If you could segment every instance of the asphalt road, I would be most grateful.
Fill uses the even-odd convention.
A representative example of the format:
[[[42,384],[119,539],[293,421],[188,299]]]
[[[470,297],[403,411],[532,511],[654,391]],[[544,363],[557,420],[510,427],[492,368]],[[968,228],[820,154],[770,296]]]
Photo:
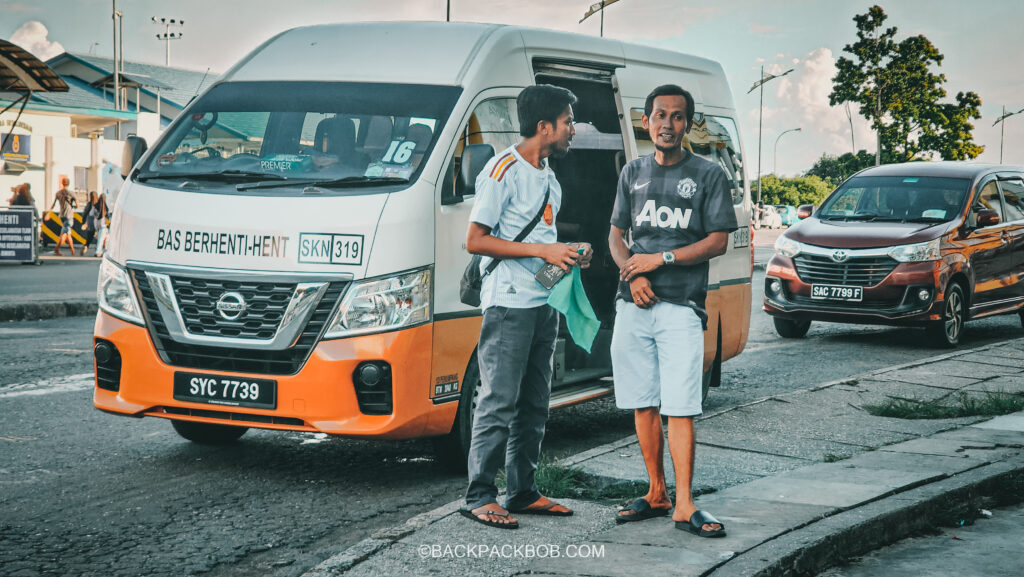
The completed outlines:
[[[465,481],[433,462],[428,441],[356,441],[309,434],[250,431],[238,444],[225,448],[200,447],[181,440],[164,420],[121,418],[100,413],[91,407],[90,342],[93,319],[75,318],[46,321],[0,324],[0,574],[12,577],[36,575],[135,575],[294,576],[379,529],[460,497]],[[712,391],[705,409],[711,411],[770,395],[938,354],[924,342],[921,330],[815,324],[806,339],[784,340],[775,335],[770,319],[759,310],[763,273],[754,278],[755,302],[747,351],[723,366],[723,387]],[[552,414],[544,451],[555,456],[576,452],[632,434],[632,417],[605,399]],[[967,348],[1021,335],[1020,321],[1016,314],[967,324],[962,343]]]

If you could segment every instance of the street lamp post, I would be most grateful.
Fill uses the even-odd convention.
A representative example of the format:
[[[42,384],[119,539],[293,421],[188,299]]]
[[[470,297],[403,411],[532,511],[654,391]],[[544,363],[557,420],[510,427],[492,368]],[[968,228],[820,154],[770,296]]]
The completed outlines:
[[[793,72],[792,67],[781,74],[775,75],[769,74],[765,76],[763,64],[761,70],[761,79],[753,84],[747,94],[760,87],[759,122],[758,151],[758,163],[757,178],[758,182],[757,201],[759,206],[761,202],[761,192],[762,188],[761,181],[761,166],[762,136],[763,96],[763,85],[773,79],[781,77]]]
[[[1002,114],[993,124],[993,126],[1002,123],[1000,137],[1000,165],[1003,161],[1003,145],[1005,126],[1005,120],[1011,116],[1024,112],[1024,108],[1015,112],[1007,113],[1004,105],[1002,108]]]
[[[605,7],[606,7],[619,1],[620,0],[602,0],[591,5],[588,10],[580,20],[579,23],[581,23],[595,13],[600,11],[600,36],[603,37],[604,11]]]
[[[165,42],[165,66],[169,66],[170,50],[170,41],[173,40],[181,39],[183,35],[181,32],[170,32],[171,26],[179,27],[183,26],[184,21],[180,19],[167,18],[161,17],[159,18],[154,16],[151,21],[165,27],[165,33],[157,34],[156,38]]]
[[[789,129],[784,131],[778,135],[775,141],[773,155],[773,174],[778,175],[776,170],[777,160],[777,146],[779,141],[784,134],[791,132],[801,131],[803,129],[800,127]]]

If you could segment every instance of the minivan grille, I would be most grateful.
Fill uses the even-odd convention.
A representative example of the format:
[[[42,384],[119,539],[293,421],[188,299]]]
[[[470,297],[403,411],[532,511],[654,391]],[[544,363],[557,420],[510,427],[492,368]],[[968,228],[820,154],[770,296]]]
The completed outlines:
[[[268,339],[273,337],[296,288],[296,283],[247,282],[225,281],[195,278],[171,277],[173,289],[181,312],[185,328],[192,334],[200,335],[249,339]],[[217,312],[216,305],[221,295],[230,292],[238,293],[245,299],[246,307],[244,315],[237,321],[226,320]]]
[[[290,348],[283,350],[251,349],[226,346],[198,345],[178,342],[172,338],[158,308],[155,295],[144,270],[130,269],[139,292],[152,340],[163,361],[170,365],[186,368],[274,375],[295,374],[300,370],[324,331],[337,302],[347,283],[343,282],[331,282],[295,344]],[[231,336],[235,338],[272,338],[281,316],[273,317],[283,293],[280,283],[264,283],[256,282],[236,283],[172,276],[172,281],[186,325],[191,333],[199,333],[192,328],[198,326],[204,328],[202,334],[209,336]],[[259,307],[260,328],[239,327],[223,322],[204,324],[203,319],[209,316],[207,301],[216,302],[222,292],[237,284],[244,290],[252,290]],[[283,301],[286,306],[296,285],[291,283]],[[184,310],[186,306],[192,307],[190,313]],[[239,334],[231,335],[237,329]]]
[[[827,256],[801,254],[793,259],[798,275],[803,282],[809,284],[829,284],[867,287],[877,285],[898,265],[896,261],[886,256],[876,257],[852,257],[841,263],[837,263]]]

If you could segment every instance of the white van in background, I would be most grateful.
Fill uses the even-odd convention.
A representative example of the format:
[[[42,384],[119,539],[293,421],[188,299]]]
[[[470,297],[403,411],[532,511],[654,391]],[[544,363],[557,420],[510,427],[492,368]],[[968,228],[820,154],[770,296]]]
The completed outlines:
[[[167,418],[181,435],[196,442],[231,442],[251,427],[380,438],[438,437],[441,458],[463,466],[479,377],[474,356],[482,313],[459,302],[458,282],[469,259],[464,242],[476,174],[493,154],[520,140],[515,98],[523,87],[537,83],[557,84],[575,92],[577,131],[569,156],[551,161],[564,191],[558,227],[566,240],[591,242],[596,255],[582,279],[603,326],[590,355],[563,337],[557,348],[553,408],[611,394],[610,338],[618,273],[605,244],[619,171],[627,161],[654,150],[640,122],[646,95],[658,84],[676,83],[693,92],[697,115],[686,145],[695,153],[719,163],[729,175],[738,223],[751,222],[745,164],[730,90],[719,64],[692,56],[588,36],[497,25],[438,23],[373,23],[306,27],[287,31],[259,46],[193,102],[148,150],[137,138],[126,146],[128,173],[100,280],[101,309],[95,326],[96,408],[115,414]],[[744,349],[749,325],[752,259],[749,227],[733,232],[728,252],[710,263],[705,387],[717,385],[720,364]]]

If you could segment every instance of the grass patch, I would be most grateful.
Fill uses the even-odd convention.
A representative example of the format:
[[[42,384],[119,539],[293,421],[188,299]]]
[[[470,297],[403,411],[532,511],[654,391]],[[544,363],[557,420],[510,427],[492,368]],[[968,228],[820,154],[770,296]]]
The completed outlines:
[[[969,395],[962,392],[955,396],[931,401],[923,401],[903,399],[890,399],[879,405],[865,405],[864,409],[873,416],[907,419],[943,419],[982,416],[998,416],[1024,410],[1024,396],[1002,392],[988,392],[982,397]]]
[[[542,455],[535,476],[538,488],[543,495],[553,498],[569,498],[593,500],[619,500],[632,499],[645,495],[648,488],[645,482],[622,483],[603,488],[599,488],[590,483],[584,473],[579,469],[562,465],[546,455]],[[507,489],[507,477],[503,468],[498,474],[495,482],[499,489]]]
[[[822,460],[826,463],[830,463],[837,462],[851,458],[851,455],[843,454],[839,455],[831,453],[825,453]]]

